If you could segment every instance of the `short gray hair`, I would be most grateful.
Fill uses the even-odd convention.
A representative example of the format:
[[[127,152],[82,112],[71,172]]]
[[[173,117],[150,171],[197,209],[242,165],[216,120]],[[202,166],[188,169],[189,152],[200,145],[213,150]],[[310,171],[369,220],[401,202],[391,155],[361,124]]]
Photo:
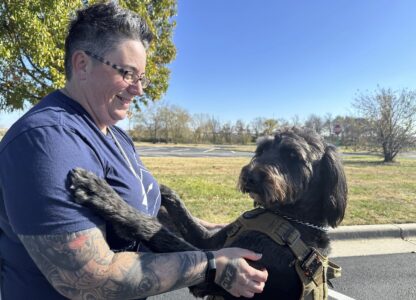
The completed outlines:
[[[146,50],[154,37],[144,19],[138,15],[126,9],[122,8],[112,1],[108,3],[99,3],[77,11],[75,18],[70,22],[67,36],[65,42],[65,75],[67,80],[71,80],[72,70],[71,58],[74,52],[78,50],[87,50],[100,56],[103,56],[117,47],[122,41],[127,39],[140,41]]]

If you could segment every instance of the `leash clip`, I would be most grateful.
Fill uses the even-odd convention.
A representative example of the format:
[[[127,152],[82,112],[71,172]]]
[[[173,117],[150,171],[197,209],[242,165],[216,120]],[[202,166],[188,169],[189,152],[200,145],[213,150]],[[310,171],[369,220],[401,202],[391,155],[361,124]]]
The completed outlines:
[[[306,277],[313,279],[314,276],[316,272],[322,265],[322,263],[315,249],[312,249],[312,250],[302,263],[301,265],[301,269],[302,269]]]

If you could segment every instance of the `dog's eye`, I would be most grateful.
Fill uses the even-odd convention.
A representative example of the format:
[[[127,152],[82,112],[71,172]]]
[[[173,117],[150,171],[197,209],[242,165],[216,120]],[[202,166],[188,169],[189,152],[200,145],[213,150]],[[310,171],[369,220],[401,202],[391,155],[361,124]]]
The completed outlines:
[[[289,149],[284,149],[281,154],[287,159],[292,161],[300,159],[299,158],[299,157],[297,153],[293,150]]]
[[[293,151],[289,151],[288,154],[288,158],[292,161],[296,161],[300,160],[300,159],[297,153]]]

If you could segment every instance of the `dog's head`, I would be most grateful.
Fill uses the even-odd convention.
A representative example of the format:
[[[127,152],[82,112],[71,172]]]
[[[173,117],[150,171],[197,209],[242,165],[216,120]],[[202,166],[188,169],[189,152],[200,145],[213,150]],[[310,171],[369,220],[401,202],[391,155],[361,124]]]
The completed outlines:
[[[328,225],[335,227],[342,221],[345,212],[347,197],[346,179],[340,159],[337,154],[334,146],[326,144],[322,138],[314,131],[310,129],[293,127],[280,129],[273,137],[265,137],[259,140],[255,154],[250,163],[242,168],[239,180],[239,187],[242,192],[249,193],[256,203],[267,208],[275,208],[306,219],[320,225]]]

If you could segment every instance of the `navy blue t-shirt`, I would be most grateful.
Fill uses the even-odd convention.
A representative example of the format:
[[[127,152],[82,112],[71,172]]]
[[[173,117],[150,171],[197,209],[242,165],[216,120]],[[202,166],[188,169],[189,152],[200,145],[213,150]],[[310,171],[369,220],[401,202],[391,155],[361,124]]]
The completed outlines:
[[[79,231],[106,224],[107,240],[111,249],[117,251],[129,248],[130,244],[116,236],[111,226],[90,210],[74,202],[68,187],[68,174],[70,170],[80,167],[91,171],[107,181],[112,187],[128,204],[149,215],[156,216],[160,206],[160,191],[157,183],[138,157],[131,139],[119,127],[111,126],[112,131],[128,156],[139,178],[133,174],[111,135],[106,135],[101,132],[81,105],[56,90],[47,96],[14,124],[0,142],[0,256],[2,260],[1,279],[2,300],[19,299],[63,299],[61,295],[56,292],[37,268],[16,235],[60,234]]]

